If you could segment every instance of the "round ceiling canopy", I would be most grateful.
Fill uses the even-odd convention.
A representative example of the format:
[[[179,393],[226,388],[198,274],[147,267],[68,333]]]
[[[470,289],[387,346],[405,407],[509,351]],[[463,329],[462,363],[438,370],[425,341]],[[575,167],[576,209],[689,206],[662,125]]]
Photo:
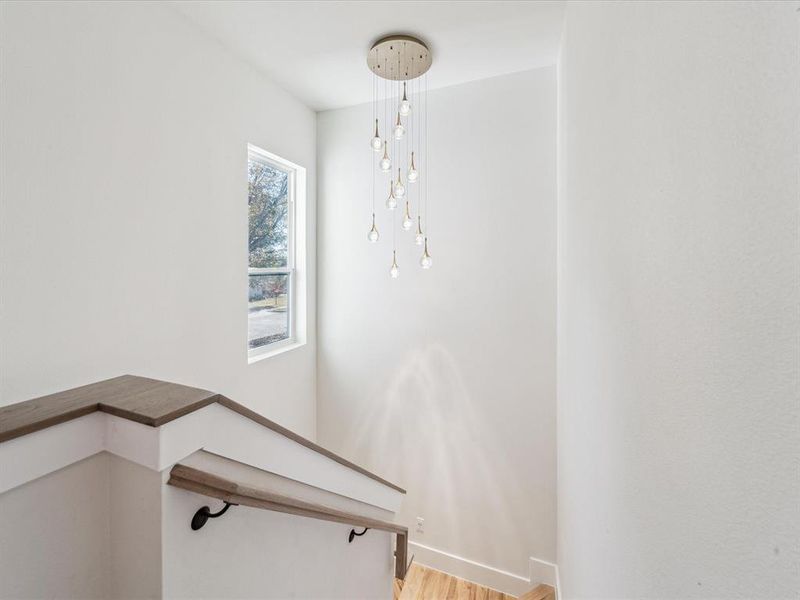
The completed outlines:
[[[407,35],[394,34],[383,38],[377,41],[368,52],[367,61],[369,68],[377,75],[382,78],[397,81],[404,81],[414,79],[426,73],[432,64],[432,56],[426,44],[417,38]]]

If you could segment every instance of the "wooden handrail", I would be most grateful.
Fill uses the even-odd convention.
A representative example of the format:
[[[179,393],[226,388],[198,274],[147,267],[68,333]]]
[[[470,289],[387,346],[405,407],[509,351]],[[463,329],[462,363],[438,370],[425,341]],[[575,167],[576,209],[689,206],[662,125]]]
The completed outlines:
[[[170,472],[169,485],[218,499],[230,503],[300,516],[389,532],[397,535],[396,546],[395,577],[403,580],[407,571],[407,559],[408,531],[407,527],[391,522],[346,512],[323,505],[312,503],[233,481],[187,465],[176,464]]]
[[[220,394],[201,389],[163,381],[130,375],[125,375],[11,405],[0,407],[0,443],[98,411],[104,412],[156,428],[215,402],[311,450],[401,493],[405,493],[404,489],[299,435],[238,403]]]

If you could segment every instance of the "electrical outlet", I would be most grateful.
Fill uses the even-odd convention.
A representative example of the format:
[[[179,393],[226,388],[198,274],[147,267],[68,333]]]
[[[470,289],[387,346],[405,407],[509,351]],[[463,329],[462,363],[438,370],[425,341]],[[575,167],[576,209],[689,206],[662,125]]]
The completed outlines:
[[[416,532],[419,533],[424,533],[424,521],[425,521],[423,517],[417,517],[416,522]]]

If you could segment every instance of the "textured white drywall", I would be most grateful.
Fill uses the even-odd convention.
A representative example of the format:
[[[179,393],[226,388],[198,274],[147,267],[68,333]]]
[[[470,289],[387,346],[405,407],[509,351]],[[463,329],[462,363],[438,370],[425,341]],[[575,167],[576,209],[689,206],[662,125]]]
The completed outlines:
[[[219,391],[306,436],[314,437],[315,417],[314,276],[315,114],[240,60],[175,10],[156,2],[1,3],[0,7],[2,160],[0,178],[0,404],[12,403],[125,373],[144,375]],[[248,141],[308,168],[308,345],[248,366],[247,359],[247,146]]]
[[[108,562],[109,598],[124,600],[134,598],[138,600],[162,598],[162,546],[161,541],[162,507],[162,478],[160,473],[108,453],[109,467],[109,534],[107,558]]]
[[[71,598],[84,600],[109,598],[110,576],[108,555],[110,526],[109,499],[109,455],[101,453],[0,495],[0,598],[13,599]]]
[[[319,223],[319,441],[388,477],[409,491],[400,513],[414,542],[528,578],[528,556],[555,560],[555,176],[556,126],[555,68],[545,68],[429,92],[430,210],[430,248],[435,264],[429,272],[419,269],[420,250],[409,233],[398,230],[399,280],[389,279],[392,241],[389,215],[383,204],[385,176],[378,176],[377,218],[382,237],[376,246],[368,244],[371,105],[320,113],[318,121],[320,218]],[[424,535],[414,528],[416,516],[425,517]]]
[[[798,154],[800,102],[797,2],[578,2],[569,3],[559,69],[559,253],[558,336],[559,566],[564,599],[583,598],[797,598],[800,587],[800,461],[798,290]]]
[[[98,599],[214,598],[343,599],[383,600],[390,598],[394,569],[391,534],[374,530],[348,545],[350,526],[237,506],[219,520],[212,520],[200,531],[190,530],[191,516],[203,505],[221,508],[220,501],[165,485],[170,471],[157,472],[104,452],[0,494],[0,599],[72,598],[77,600]],[[320,496],[332,506],[349,502],[312,487],[303,492]],[[392,516],[378,510],[384,519]]]
[[[219,501],[165,485],[163,489],[163,549],[164,597],[200,599],[299,599],[384,600],[391,598],[394,569],[391,533],[372,530],[352,543],[347,543],[351,526],[246,507],[232,507],[223,517],[210,521],[198,532],[189,527],[192,514],[205,504],[216,511],[224,505]]]

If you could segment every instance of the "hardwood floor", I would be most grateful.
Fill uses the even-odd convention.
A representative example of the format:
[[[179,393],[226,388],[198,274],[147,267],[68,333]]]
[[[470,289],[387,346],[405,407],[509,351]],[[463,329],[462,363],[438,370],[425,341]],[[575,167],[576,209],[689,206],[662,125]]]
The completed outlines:
[[[403,583],[396,579],[394,587],[394,600],[516,600],[514,596],[507,595],[498,591],[470,582],[460,579],[448,574],[416,564],[412,564]]]
[[[519,600],[555,600],[555,592],[553,587],[545,584],[541,584],[536,587],[519,598]]]

